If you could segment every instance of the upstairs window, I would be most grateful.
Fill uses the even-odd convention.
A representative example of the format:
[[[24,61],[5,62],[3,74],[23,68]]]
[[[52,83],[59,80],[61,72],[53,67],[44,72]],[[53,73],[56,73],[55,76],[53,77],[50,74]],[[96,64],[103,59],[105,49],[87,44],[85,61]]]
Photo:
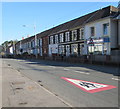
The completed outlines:
[[[39,39],[39,46],[42,46],[42,39]]]
[[[94,36],[95,36],[95,27],[90,27],[91,37]]]
[[[29,49],[31,46],[31,42],[29,42],[28,45]]]
[[[53,44],[53,36],[50,36],[50,44]]]
[[[107,23],[108,24],[103,24],[103,35],[108,35],[108,28],[109,24]]]
[[[77,40],[77,30],[73,30],[72,33],[72,40],[74,40],[72,41]]]
[[[62,32],[60,35],[60,42],[64,42],[64,34]]]
[[[65,35],[65,40],[66,42],[70,41],[70,36],[69,32],[66,32]]]
[[[55,44],[59,43],[58,42],[58,35],[55,35]]]
[[[80,39],[84,39],[84,28],[81,28],[80,31]]]

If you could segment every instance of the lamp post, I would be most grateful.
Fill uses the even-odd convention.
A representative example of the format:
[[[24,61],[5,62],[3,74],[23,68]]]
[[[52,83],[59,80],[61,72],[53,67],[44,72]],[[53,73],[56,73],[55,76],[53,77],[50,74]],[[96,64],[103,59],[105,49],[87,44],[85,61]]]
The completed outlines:
[[[37,40],[36,29],[36,25],[34,23],[34,28],[35,40],[35,50],[36,60],[38,58],[37,53],[37,48],[38,44],[37,46]]]
[[[36,29],[36,25],[34,23],[34,29],[35,41],[35,52],[36,60],[38,56],[37,55],[37,48],[38,44],[37,46],[37,40]],[[26,25],[23,25],[23,27],[26,27]]]

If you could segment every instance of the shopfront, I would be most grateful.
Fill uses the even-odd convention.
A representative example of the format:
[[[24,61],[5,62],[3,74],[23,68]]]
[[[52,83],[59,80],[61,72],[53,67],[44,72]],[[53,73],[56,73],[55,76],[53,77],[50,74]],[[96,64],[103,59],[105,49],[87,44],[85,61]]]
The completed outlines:
[[[100,38],[96,39],[98,38],[94,39],[96,38],[93,39],[91,38],[87,40],[88,50],[88,54],[95,54],[104,55],[102,54],[109,55],[110,53],[110,41],[109,37],[102,37],[104,38]]]

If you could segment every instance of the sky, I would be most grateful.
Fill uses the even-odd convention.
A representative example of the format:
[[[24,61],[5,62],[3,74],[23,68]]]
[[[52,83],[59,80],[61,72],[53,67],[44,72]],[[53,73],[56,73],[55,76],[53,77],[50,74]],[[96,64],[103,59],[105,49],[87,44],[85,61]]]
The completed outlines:
[[[93,12],[101,8],[111,5],[117,7],[118,3],[119,2],[4,2],[0,3],[0,8],[2,5],[2,27],[0,24],[0,28],[2,28],[2,34],[0,33],[1,37],[2,35],[2,39],[0,42],[1,45],[4,41],[17,40],[15,39],[20,40],[23,38],[21,37],[27,38],[28,35],[31,36],[35,34],[39,33],[46,30],[58,25],[74,19],[81,16],[85,15],[91,12]],[[0,14],[1,16],[1,12]],[[0,19],[1,21],[1,17]]]

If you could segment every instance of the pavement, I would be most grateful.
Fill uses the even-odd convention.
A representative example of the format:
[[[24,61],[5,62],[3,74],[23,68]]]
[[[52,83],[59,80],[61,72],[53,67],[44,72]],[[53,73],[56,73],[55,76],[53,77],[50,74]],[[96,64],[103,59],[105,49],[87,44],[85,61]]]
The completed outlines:
[[[26,77],[18,71],[15,69],[9,64],[4,61],[2,65],[1,65],[3,77],[2,76],[3,82],[2,80],[3,88],[2,86],[3,93],[2,98],[2,107],[70,107],[69,104],[66,103],[61,99],[52,93],[50,92],[41,85],[30,79]]]
[[[31,60],[13,59],[3,59],[3,65],[4,63],[3,71],[3,84],[7,84],[2,86],[4,91],[3,94],[5,99],[3,100],[4,107],[7,104],[15,106],[33,106],[38,107],[42,106],[55,107],[104,107],[118,107],[119,103],[118,101],[119,93],[118,88],[119,84],[118,83],[120,80],[117,75],[118,75],[120,69],[117,67],[112,67],[96,65],[80,64],[72,64],[61,62],[47,61],[39,60],[35,60],[29,61]],[[98,88],[99,92],[89,93],[90,88],[86,88],[86,84],[84,84],[83,88],[85,88],[89,90],[87,92],[78,87],[67,80],[65,79],[67,78],[76,80],[80,80],[93,82],[103,84],[105,84],[109,86],[113,86],[116,88],[107,89],[101,91]],[[48,97],[44,96],[48,94],[49,96],[53,97],[53,100],[47,96]],[[46,94],[45,95],[41,93],[48,93]],[[9,100],[6,100],[7,96]],[[6,95],[10,95],[9,97]],[[76,83],[79,84],[80,86],[80,83]],[[83,83],[81,86],[82,87]],[[15,102],[12,101],[14,100]]]

